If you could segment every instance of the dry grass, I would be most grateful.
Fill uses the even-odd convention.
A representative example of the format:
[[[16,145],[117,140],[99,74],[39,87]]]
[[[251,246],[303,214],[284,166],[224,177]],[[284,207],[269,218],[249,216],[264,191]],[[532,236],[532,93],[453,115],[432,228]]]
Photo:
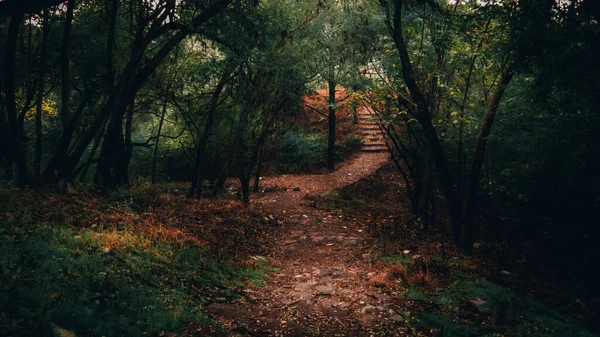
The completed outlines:
[[[381,274],[377,274],[370,278],[368,282],[369,285],[375,287],[382,288],[387,291],[390,291],[394,289],[394,284],[387,273],[383,273]]]

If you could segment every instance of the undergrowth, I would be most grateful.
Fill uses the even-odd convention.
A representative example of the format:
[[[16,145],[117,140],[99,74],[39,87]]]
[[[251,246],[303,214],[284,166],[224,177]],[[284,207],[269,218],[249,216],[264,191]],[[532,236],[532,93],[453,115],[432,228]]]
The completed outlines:
[[[283,173],[301,173],[317,171],[326,167],[327,161],[327,152],[328,146],[326,136],[319,132],[301,129],[289,131],[282,136],[280,145],[278,170]],[[335,150],[336,161],[341,161],[360,150],[361,144],[360,136],[350,135],[337,144]]]
[[[505,287],[493,283],[455,262],[455,258],[443,258],[432,256],[422,256],[418,254],[401,253],[394,255],[384,255],[377,257],[387,268],[386,276],[389,284],[398,284],[392,291],[396,296],[415,302],[413,313],[407,312],[403,315],[408,322],[427,331],[434,329],[444,336],[537,336],[541,337],[560,336],[596,336],[584,329],[579,321],[571,319],[565,315],[542,304],[530,296],[519,294]],[[494,323],[494,310],[501,310],[506,317]],[[479,308],[469,301],[481,301],[483,307]]]
[[[213,242],[227,235],[228,231],[238,232],[242,235],[256,231],[251,224],[264,225],[264,221],[251,213],[240,211],[234,219],[227,215],[238,205],[217,202],[211,207],[189,209],[182,200],[146,191],[129,191],[127,198],[75,197],[51,195],[34,195],[33,191],[20,192],[3,190],[0,194],[0,296],[0,329],[2,336],[52,336],[54,328],[59,327],[72,331],[78,336],[149,336],[161,331],[182,332],[187,322],[206,322],[201,310],[206,303],[231,300],[238,297],[238,287],[262,285],[270,267],[266,265],[255,266],[232,262],[226,253],[228,244],[221,243],[222,247],[214,247]],[[156,217],[157,213],[145,214],[151,209],[161,207],[154,212],[163,212],[154,222],[148,222],[151,216]],[[239,228],[224,228],[235,224],[237,218]],[[26,202],[30,197],[36,203]],[[194,226],[204,227],[194,231]]]

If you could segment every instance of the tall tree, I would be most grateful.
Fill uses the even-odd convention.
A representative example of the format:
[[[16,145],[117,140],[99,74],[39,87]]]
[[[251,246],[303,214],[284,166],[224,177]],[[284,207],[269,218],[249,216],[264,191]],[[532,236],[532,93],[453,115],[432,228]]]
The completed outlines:
[[[4,55],[4,89],[7,121],[7,125],[9,129],[8,142],[11,150],[9,155],[11,159],[17,165],[17,179],[19,187],[25,186],[28,182],[28,175],[27,162],[22,142],[23,132],[21,125],[18,121],[15,90],[15,63],[17,44],[20,29],[25,15],[21,12],[13,15],[10,20],[7,33],[5,50]]]

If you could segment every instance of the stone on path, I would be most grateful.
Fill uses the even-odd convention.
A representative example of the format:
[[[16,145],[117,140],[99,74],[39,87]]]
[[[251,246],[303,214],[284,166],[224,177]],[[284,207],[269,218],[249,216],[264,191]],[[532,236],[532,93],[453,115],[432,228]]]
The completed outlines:
[[[312,294],[307,292],[293,292],[292,291],[291,296],[297,299],[305,300],[309,301],[315,298],[315,295]]]
[[[404,320],[404,319],[401,315],[397,314],[394,314],[390,316],[389,319],[395,322],[403,322]]]
[[[300,292],[304,292],[308,291],[311,287],[312,285],[308,283],[298,283],[294,286],[294,290]]]
[[[320,285],[315,287],[316,293],[318,295],[331,295],[335,294],[335,287],[334,287],[330,285]]]
[[[366,305],[361,309],[361,313],[364,314],[374,314],[385,310],[385,308],[381,306]]]

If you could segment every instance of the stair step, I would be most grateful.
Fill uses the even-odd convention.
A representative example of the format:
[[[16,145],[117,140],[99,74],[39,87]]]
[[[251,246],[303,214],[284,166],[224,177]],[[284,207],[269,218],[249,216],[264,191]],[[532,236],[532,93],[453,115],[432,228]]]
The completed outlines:
[[[364,148],[360,151],[365,152],[388,152],[388,149],[386,148]]]
[[[363,143],[363,148],[368,147],[387,147],[385,142],[366,142],[368,143]]]

